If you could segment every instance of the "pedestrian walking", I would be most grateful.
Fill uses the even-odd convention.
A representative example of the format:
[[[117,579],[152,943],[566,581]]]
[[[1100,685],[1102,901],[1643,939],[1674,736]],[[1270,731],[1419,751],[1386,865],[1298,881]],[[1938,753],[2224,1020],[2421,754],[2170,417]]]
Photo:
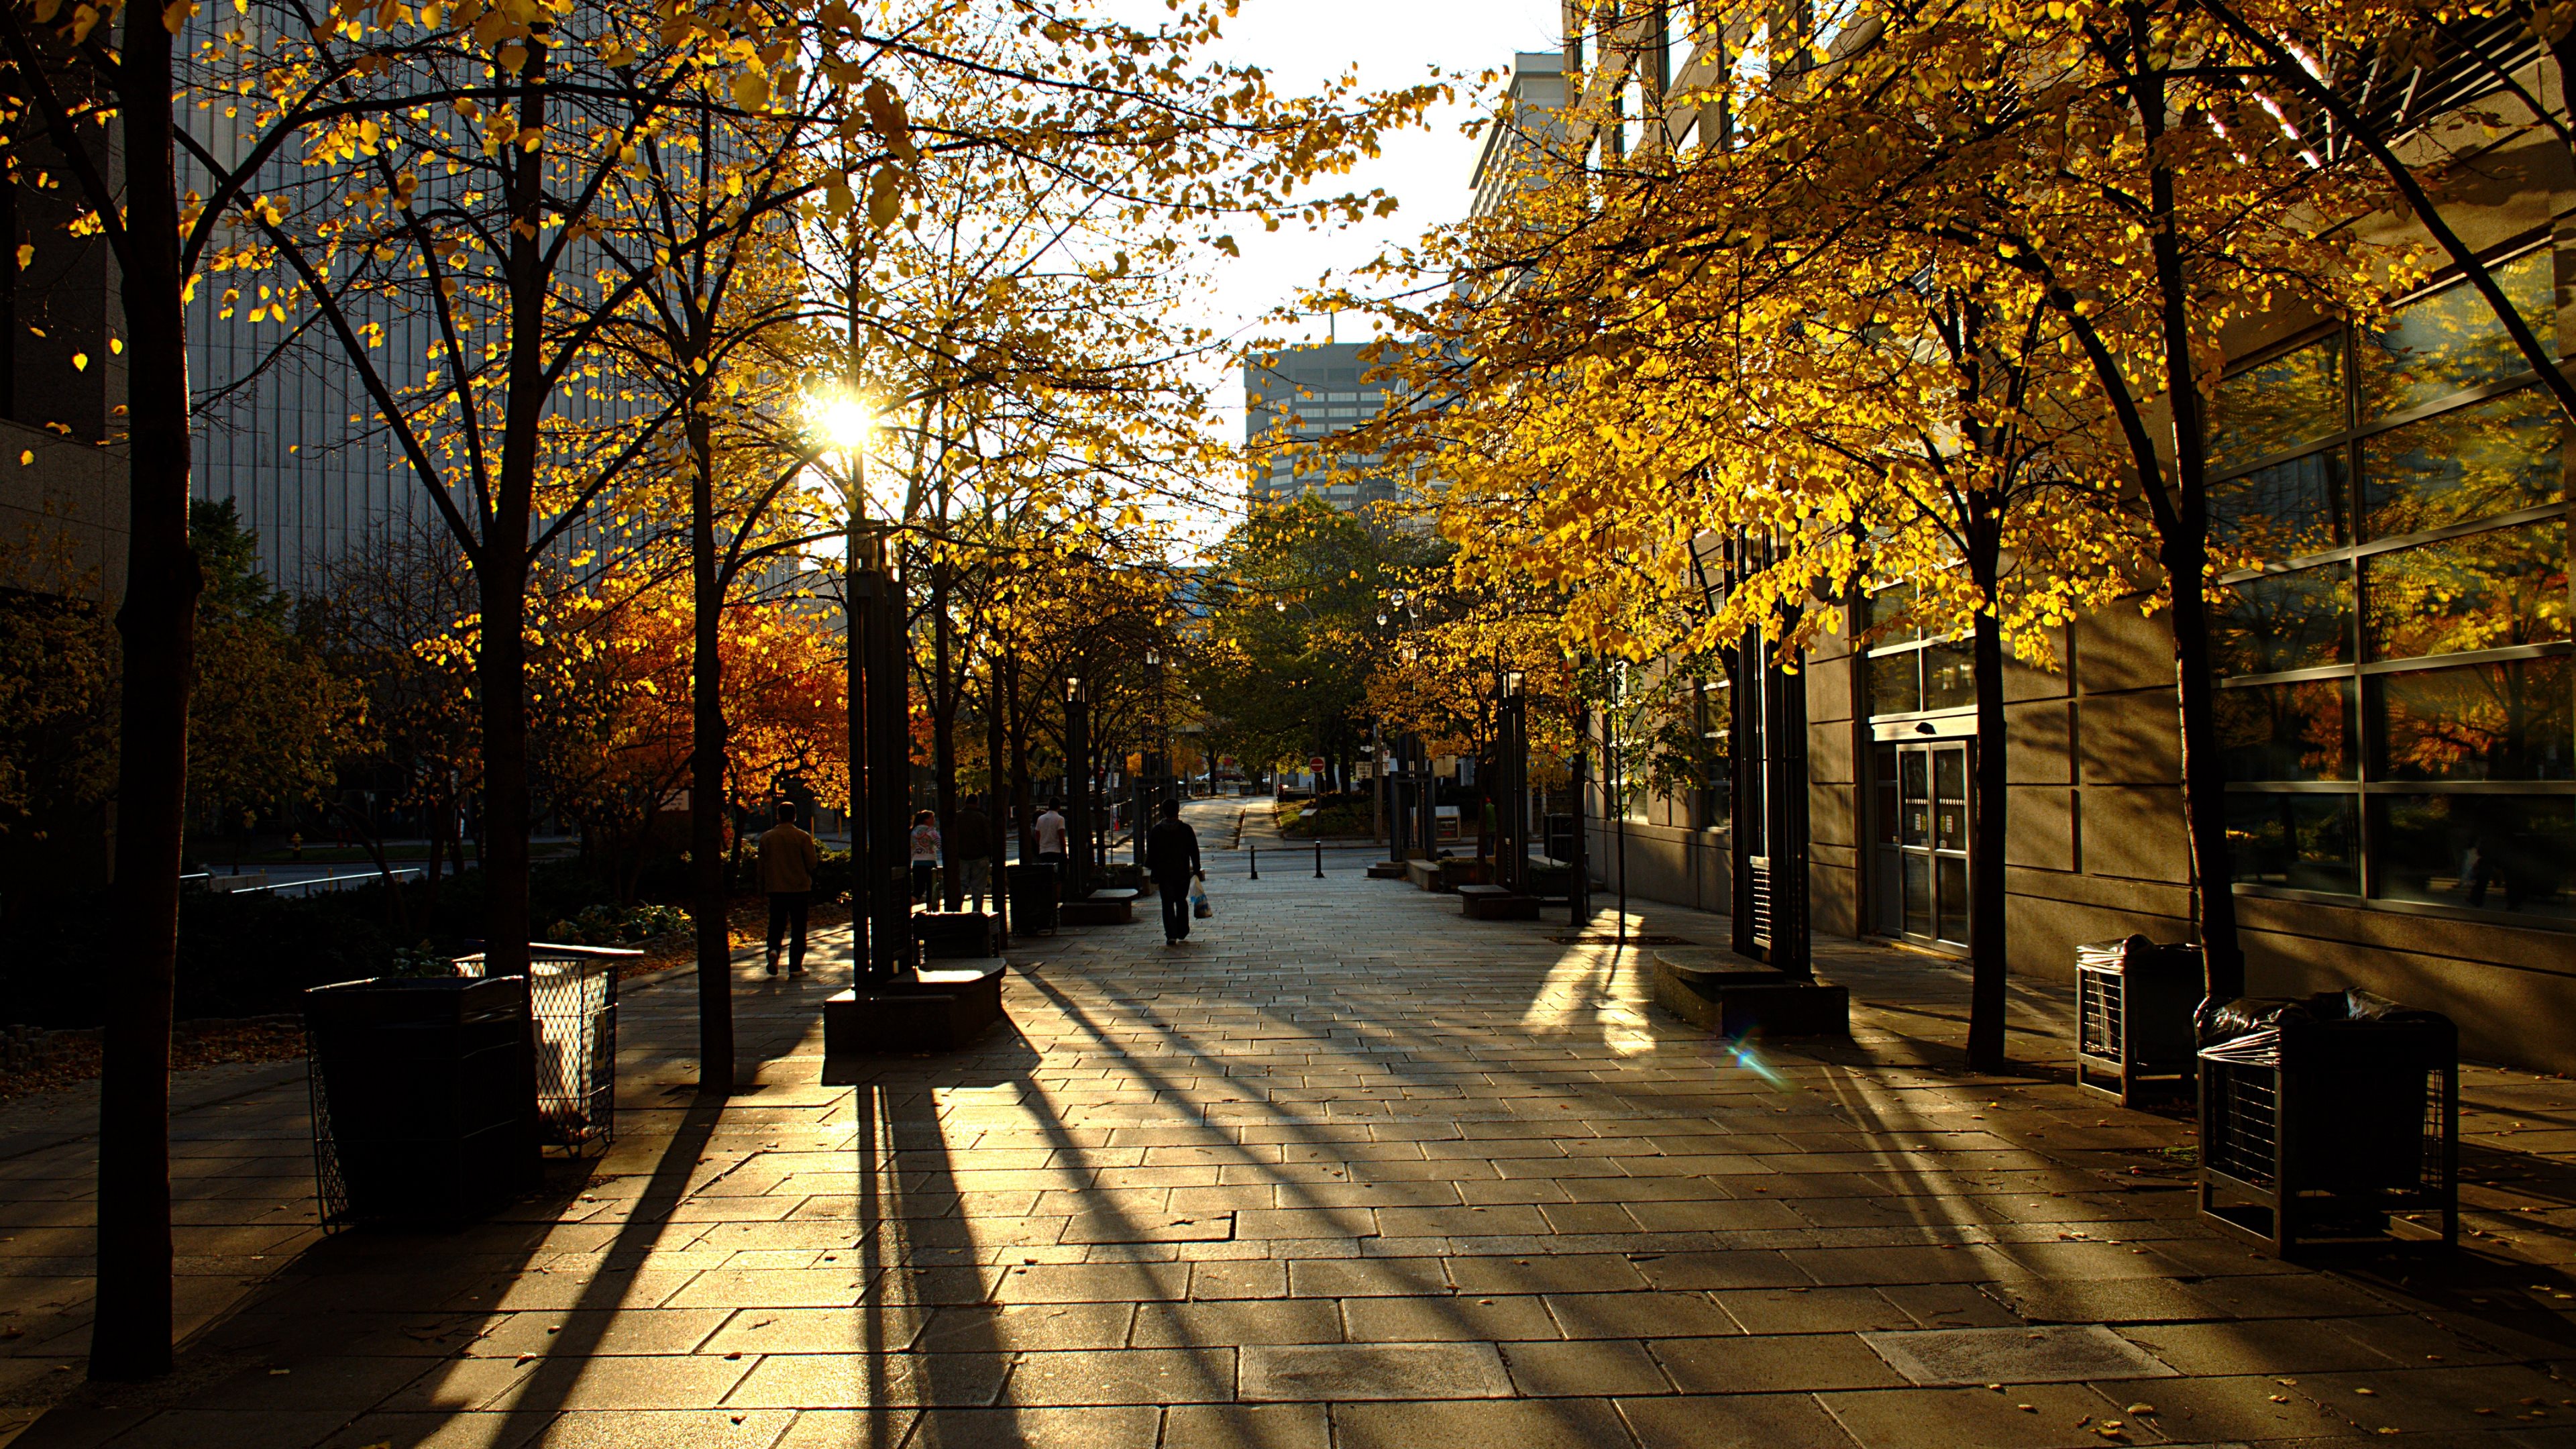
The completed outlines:
[[[814,874],[820,863],[820,851],[812,836],[797,825],[798,805],[784,801],[776,808],[777,823],[759,838],[757,852],[758,875],[769,906],[767,933],[766,968],[769,977],[778,975],[783,935],[787,937],[790,975],[802,976],[807,940],[808,909]]]
[[[925,809],[915,815],[910,836],[910,858],[913,898],[917,903],[932,899],[941,853],[941,835],[934,812]]]
[[[990,859],[993,847],[993,822],[978,800],[969,800],[956,816],[946,837],[947,860],[959,884],[961,899],[969,902],[968,909],[979,913],[983,911],[990,878]]]
[[[1145,864],[1148,875],[1153,879],[1161,906],[1167,946],[1178,946],[1189,935],[1191,918],[1189,887],[1192,878],[1205,878],[1197,837],[1193,828],[1179,818],[1178,802],[1165,801],[1160,808],[1161,819],[1146,834]]]
[[[1053,803],[1048,803],[1032,824],[1038,860],[1055,862],[1061,865],[1067,858],[1068,827],[1065,819]]]

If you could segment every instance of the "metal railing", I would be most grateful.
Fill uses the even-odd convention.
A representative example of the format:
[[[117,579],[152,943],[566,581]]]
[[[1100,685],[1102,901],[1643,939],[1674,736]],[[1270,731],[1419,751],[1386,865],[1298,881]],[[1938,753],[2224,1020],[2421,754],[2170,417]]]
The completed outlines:
[[[273,893],[280,894],[292,891],[337,890],[386,881],[400,882],[407,878],[416,878],[422,875],[421,868],[403,867],[385,871],[371,871],[268,884],[243,886],[224,892],[234,894]],[[225,878],[202,873],[181,878],[183,882],[204,880],[208,889],[225,890],[218,882]]]

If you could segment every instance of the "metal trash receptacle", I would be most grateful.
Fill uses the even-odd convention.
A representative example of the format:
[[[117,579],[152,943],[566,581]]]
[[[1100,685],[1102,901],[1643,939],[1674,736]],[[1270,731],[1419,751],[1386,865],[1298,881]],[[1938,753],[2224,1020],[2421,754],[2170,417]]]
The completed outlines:
[[[539,1168],[531,1093],[529,983],[520,978],[388,977],[309,988],[303,996],[318,1199],[325,1226],[364,1222],[457,1222],[488,1215],[537,1183]]]
[[[619,973],[624,964],[643,958],[641,949],[533,941],[529,948],[537,1131],[543,1144],[579,1156],[606,1149],[614,1140],[616,1029]],[[460,976],[482,977],[485,957],[477,953],[454,961]]]
[[[2308,1247],[2344,1244],[2375,1246],[2428,1237],[2446,1246],[2457,1245],[2458,1059],[2456,1027],[2448,1018],[2354,990],[2293,1001],[2252,999],[2205,1005],[2200,1015],[2200,1206],[2205,1216],[2264,1242],[2285,1259]]]
[[[2203,997],[2203,959],[2197,946],[2158,944],[2139,934],[2124,939],[2079,945],[2076,954],[2077,1019],[2075,1076],[2079,1085],[2113,1096],[2125,1107],[2153,1097],[2189,1097],[2194,1086],[2196,1044],[2193,1015]]]
[[[1009,917],[1014,935],[1051,933],[1058,928],[1059,889],[1057,863],[1050,861],[1021,861],[1007,864],[1005,870]]]

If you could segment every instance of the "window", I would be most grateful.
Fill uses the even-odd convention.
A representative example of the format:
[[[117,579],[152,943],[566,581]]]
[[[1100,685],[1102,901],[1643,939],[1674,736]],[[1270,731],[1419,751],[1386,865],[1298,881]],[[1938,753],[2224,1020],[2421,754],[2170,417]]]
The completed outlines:
[[[1910,583],[1876,590],[1861,606],[1861,631],[1886,626],[1866,650],[1863,661],[1865,710],[1872,717],[1938,713],[1975,707],[1972,649],[1967,640],[1926,639],[1913,616],[1916,592]]]
[[[2568,427],[2482,299],[2456,282],[2406,303],[2377,331],[2332,333],[2241,369],[2220,384],[2211,428],[2213,536],[2246,566],[2221,578],[2211,600],[2219,743],[2230,795],[2229,842],[2239,884],[2533,918],[2576,921],[2576,597],[2571,597]],[[2496,267],[2505,294],[2541,337],[2555,336],[2552,257],[2544,247]]]
[[[1694,826],[1705,831],[1725,830],[1732,824],[1733,766],[1730,747],[1733,731],[1733,689],[1729,680],[1718,678],[1699,681],[1696,692],[1696,724],[1700,747],[1696,763],[1697,783],[1692,813]]]

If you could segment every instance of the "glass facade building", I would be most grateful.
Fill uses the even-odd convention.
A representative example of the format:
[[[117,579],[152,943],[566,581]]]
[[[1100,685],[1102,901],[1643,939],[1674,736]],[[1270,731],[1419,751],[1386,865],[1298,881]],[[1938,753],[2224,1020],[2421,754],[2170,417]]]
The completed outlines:
[[[2338,328],[2258,359],[2221,383],[2211,440],[2213,533],[2238,567],[2221,576],[2212,619],[2234,872],[2242,887],[2484,912],[2576,919],[2576,657],[2571,657],[2567,423],[2480,296],[2458,281],[2404,303],[2380,330]],[[2555,337],[2553,258],[2540,247],[2500,265],[2497,277],[2538,336]]]

